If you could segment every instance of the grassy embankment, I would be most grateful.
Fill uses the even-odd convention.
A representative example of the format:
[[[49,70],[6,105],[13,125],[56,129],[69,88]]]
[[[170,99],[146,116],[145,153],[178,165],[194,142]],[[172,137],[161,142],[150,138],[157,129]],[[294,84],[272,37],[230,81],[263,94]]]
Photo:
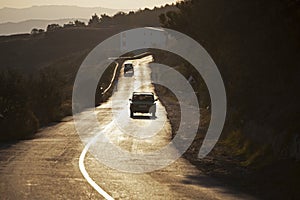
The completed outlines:
[[[135,12],[125,13],[120,12],[113,16],[104,15],[97,19],[96,18],[88,25],[71,23],[61,27],[57,25],[51,25],[48,31],[35,34],[26,34],[0,37],[0,69],[1,83],[0,88],[1,92],[0,101],[0,125],[1,131],[0,140],[21,139],[30,137],[37,131],[39,127],[46,125],[50,122],[58,121],[65,116],[71,114],[71,103],[73,83],[78,69],[84,59],[94,47],[107,38],[123,30],[144,26],[159,26],[159,21],[158,16],[163,13],[176,9],[174,6],[169,5],[164,7],[159,8],[139,10]],[[112,64],[102,77],[99,83],[105,89],[110,81],[114,67]],[[95,96],[97,105],[100,98]],[[104,99],[110,95],[106,93]]]
[[[299,95],[299,78],[300,72],[299,67],[299,18],[299,1],[292,0],[272,1],[251,1],[243,2],[215,0],[209,2],[201,0],[194,0],[178,4],[179,12],[170,12],[160,18],[164,26],[183,32],[198,41],[209,53],[217,65],[224,81],[228,100],[228,107],[227,117],[221,140],[207,158],[199,161],[195,156],[202,140],[196,141],[196,147],[187,156],[203,171],[233,184],[261,197],[269,199],[296,199],[299,195],[300,184],[299,179],[300,171],[299,164],[296,160],[298,152],[295,144],[297,135],[299,136],[300,127],[298,122],[300,118]],[[165,57],[160,60],[184,73],[188,71],[194,75],[189,65],[179,59]],[[207,96],[201,85],[200,77],[193,87],[201,96]],[[205,100],[203,109],[211,103]],[[198,135],[202,135],[201,127]],[[179,123],[175,119],[174,124]],[[161,94],[165,96],[165,91]]]

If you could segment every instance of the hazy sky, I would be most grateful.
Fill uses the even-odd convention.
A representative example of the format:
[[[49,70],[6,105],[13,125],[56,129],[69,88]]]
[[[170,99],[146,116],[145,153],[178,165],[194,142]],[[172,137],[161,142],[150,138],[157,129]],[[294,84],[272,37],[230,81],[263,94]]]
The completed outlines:
[[[95,7],[97,6],[109,8],[114,8],[119,9],[117,8],[130,9],[144,8],[146,7],[151,8],[155,6],[165,5],[164,4],[176,2],[176,0],[0,0],[0,8],[7,7],[22,8],[26,7],[30,7],[34,5],[75,5],[85,7]]]

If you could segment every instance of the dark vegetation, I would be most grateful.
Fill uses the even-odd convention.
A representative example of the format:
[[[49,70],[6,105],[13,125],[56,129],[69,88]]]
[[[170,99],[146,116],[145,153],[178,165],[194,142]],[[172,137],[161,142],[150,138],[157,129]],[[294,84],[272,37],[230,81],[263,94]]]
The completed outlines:
[[[36,132],[40,124],[44,125],[48,122],[56,120],[61,117],[63,106],[63,97],[61,88],[63,83],[62,79],[59,78],[59,74],[49,71],[44,70],[34,77],[26,77],[15,71],[10,70],[0,73],[1,86],[0,89],[2,94],[6,96],[1,96],[0,100],[1,110],[1,119],[0,123],[1,127],[1,132],[0,139],[19,138],[17,137],[24,138],[31,135]]]
[[[135,12],[131,11],[128,13],[123,12],[119,12],[113,16],[110,16],[106,14],[102,14],[99,16],[95,13],[86,25],[84,22],[78,20],[72,21],[62,26],[58,24],[49,24],[47,27],[47,32],[58,30],[64,28],[64,29],[69,28],[105,28],[120,27],[128,29],[131,27],[137,27],[156,26],[160,26],[160,22],[158,16],[162,14],[171,11],[178,9],[173,5],[168,5],[158,8],[156,7],[151,10],[147,8],[143,10],[139,10]],[[34,34],[43,32],[43,30],[34,28],[31,33]]]
[[[206,160],[198,160],[196,157],[198,148],[190,149],[191,153],[188,157],[204,171],[221,179],[233,180],[234,184],[266,199],[295,199],[299,198],[300,178],[299,158],[300,152],[300,143],[299,139],[300,131],[299,121],[300,117],[299,70],[300,63],[299,59],[300,55],[300,4],[299,0],[252,1],[214,0],[210,1],[198,0],[192,0],[177,5],[180,11],[169,12],[160,16],[160,20],[165,27],[172,28],[187,34],[199,42],[209,53],[216,63],[222,75],[226,87],[228,102],[228,108],[227,119],[222,136],[222,140]],[[173,65],[180,71],[185,71],[190,68],[189,64],[181,61],[182,65]],[[164,55],[161,62],[177,62]],[[197,85],[202,85],[201,78],[196,78]],[[201,93],[205,92],[205,87],[197,87]],[[210,103],[208,97],[202,107]],[[199,139],[197,147],[202,143]],[[203,134],[200,129],[199,135]]]
[[[93,15],[88,25],[78,21],[68,23],[62,27],[56,24],[50,24],[46,31],[35,29],[29,34],[6,36],[0,36],[0,129],[1,127],[0,140],[11,140],[22,139],[30,137],[37,131],[39,127],[44,126],[51,122],[58,121],[65,116],[71,114],[71,101],[73,85],[77,71],[84,59],[92,49],[102,41],[111,36],[123,30],[135,27],[146,26],[155,26],[159,25],[159,15],[176,8],[173,5],[152,10],[146,9],[128,13],[119,13],[114,16],[101,15],[100,17]],[[98,96],[101,94],[100,87],[106,89],[110,83],[115,66],[113,62],[107,69],[99,82],[99,86],[95,97],[96,105],[106,100],[113,90],[111,90],[104,96]]]
[[[1,130],[0,139],[15,139],[24,138],[35,133],[39,127],[60,119],[70,113],[72,87],[77,70],[85,57],[97,44],[112,35],[126,29],[143,26],[158,26],[160,21],[163,26],[183,32],[196,40],[208,51],[220,70],[226,87],[228,102],[227,120],[221,140],[213,152],[203,161],[196,158],[206,128],[209,123],[210,99],[204,81],[185,60],[165,52],[153,51],[156,61],[173,66],[188,79],[189,75],[194,74],[193,88],[199,96],[202,118],[198,136],[185,156],[199,167],[204,172],[266,199],[295,199],[299,198],[300,178],[299,164],[300,152],[300,124],[300,97],[299,93],[300,59],[300,2],[296,0],[239,1],[229,0],[192,0],[177,4],[178,10],[171,6],[127,13],[120,12],[114,16],[100,15],[93,15],[88,24],[79,21],[71,22],[62,26],[50,24],[46,31],[34,29],[31,34],[0,37],[0,124]],[[163,102],[167,106],[168,114],[175,130],[180,117],[179,108],[175,98],[167,88],[155,86]],[[108,86],[114,66],[112,64],[98,85],[104,88]]]
[[[299,95],[298,91],[299,85],[299,59],[300,31],[297,25],[299,21],[299,1],[268,1],[264,2],[258,1],[242,2],[215,0],[209,2],[198,0],[185,2],[177,5],[181,12],[169,12],[165,15],[160,16],[162,23],[167,27],[179,30],[191,36],[204,46],[210,54],[219,68],[225,83],[228,97],[228,120],[226,128],[231,129],[233,134],[241,134],[250,140],[261,146],[270,145],[271,150],[281,158],[293,156],[287,148],[291,146],[286,142],[291,142],[295,134],[299,134],[299,126],[297,122],[299,118]],[[183,63],[182,70],[189,67],[187,63]]]

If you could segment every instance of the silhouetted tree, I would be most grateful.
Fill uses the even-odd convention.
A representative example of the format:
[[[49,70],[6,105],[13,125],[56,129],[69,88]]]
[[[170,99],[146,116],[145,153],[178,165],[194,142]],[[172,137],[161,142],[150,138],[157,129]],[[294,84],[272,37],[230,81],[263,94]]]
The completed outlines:
[[[101,21],[98,15],[95,13],[89,21],[88,24],[88,26],[94,27],[99,25]]]
[[[47,27],[47,32],[49,32],[57,30],[61,28],[63,28],[58,24],[49,24]]]
[[[66,28],[70,28],[75,27],[75,26],[74,22],[71,22],[71,20],[68,24],[64,24],[64,26],[62,27]]]
[[[34,35],[38,34],[39,32],[40,31],[36,28],[34,28],[31,30],[31,34]]]
[[[112,17],[115,18],[120,18],[126,16],[126,13],[121,11],[117,13]]]
[[[31,35],[35,35],[46,32],[42,29],[33,28],[31,31]]]
[[[85,23],[78,20],[75,20],[74,23],[76,27],[85,27],[86,26]]]
[[[106,14],[102,14],[101,17],[100,21],[102,22],[100,23],[106,23],[111,21],[112,17],[111,17]]]

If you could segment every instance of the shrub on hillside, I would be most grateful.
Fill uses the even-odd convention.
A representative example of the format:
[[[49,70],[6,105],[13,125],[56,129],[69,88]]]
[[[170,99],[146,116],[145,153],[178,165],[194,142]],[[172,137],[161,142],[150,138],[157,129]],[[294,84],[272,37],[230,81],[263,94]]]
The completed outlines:
[[[9,71],[7,72],[1,72],[0,75],[0,111],[1,116],[0,120],[0,124],[1,130],[0,139],[8,139],[23,138],[36,132],[38,128],[39,124],[37,119],[31,110],[29,104],[27,95],[28,89],[26,86],[26,81],[21,75],[14,71]]]
[[[0,139],[4,140],[13,139],[24,139],[38,131],[39,125],[44,125],[63,116],[61,114],[62,111],[61,106],[63,102],[62,84],[57,73],[53,71],[42,71],[35,77],[28,78],[15,71],[2,71],[0,74],[0,128],[1,130]]]

